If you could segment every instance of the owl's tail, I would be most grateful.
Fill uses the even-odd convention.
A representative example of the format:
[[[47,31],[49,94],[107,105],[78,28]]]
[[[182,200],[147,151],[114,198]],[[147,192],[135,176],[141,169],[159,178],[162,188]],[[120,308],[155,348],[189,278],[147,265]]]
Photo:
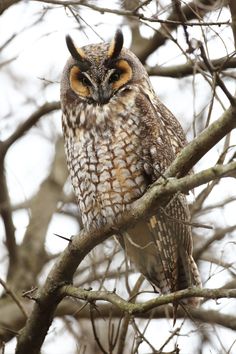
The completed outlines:
[[[164,294],[192,287],[201,287],[201,282],[197,266],[192,256],[192,238],[191,229],[188,223],[188,211],[184,196],[179,196],[173,200],[163,209],[161,209],[147,221],[141,221],[132,228],[128,229],[124,236],[124,243],[127,254],[134,263],[138,269],[153,285],[157,290]],[[195,306],[199,306],[199,298],[189,298],[182,302],[189,305]]]

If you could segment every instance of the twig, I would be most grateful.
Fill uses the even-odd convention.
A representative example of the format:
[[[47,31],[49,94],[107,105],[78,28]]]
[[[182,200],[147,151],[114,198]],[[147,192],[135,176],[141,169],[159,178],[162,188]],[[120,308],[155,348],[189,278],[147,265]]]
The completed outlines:
[[[10,296],[19,308],[20,309],[22,313],[26,320],[28,317],[28,316],[23,306],[17,296],[7,285],[0,277],[0,283],[3,287],[5,289],[6,293],[10,295]]]
[[[23,297],[27,298],[31,300],[35,300],[36,301],[37,299],[38,298],[31,295],[35,293],[36,290],[37,292],[38,288],[39,287],[33,287],[29,290],[25,291],[22,293],[22,297]]]
[[[180,330],[180,329],[178,326],[171,334],[163,344],[160,348],[158,352],[162,353],[164,348],[171,340],[174,336],[179,334]]]
[[[171,216],[167,213],[163,207],[160,207],[160,209],[167,218],[172,221],[176,223],[178,223],[182,224],[196,228],[202,228],[209,229],[213,229],[213,227],[211,226],[198,223],[192,222],[188,222],[185,220],[178,219]]]
[[[211,237],[207,240],[197,249],[195,249],[194,254],[194,258],[197,259],[198,259],[205,250],[207,250],[210,245],[214,242],[221,239],[225,236],[226,233],[229,233],[235,230],[236,229],[236,225],[233,225],[222,229],[216,230],[212,237]]]
[[[148,5],[152,0],[146,0],[144,1],[137,6],[133,11],[133,13],[139,12],[138,11],[139,9],[143,7]]]
[[[53,235],[54,235],[69,242],[71,242],[71,238],[68,238],[64,236],[60,235],[56,233],[53,233]]]
[[[145,334],[141,332],[136,324],[135,320],[133,319],[135,318],[131,318],[131,323],[133,326],[135,330],[138,334],[138,345],[140,345],[140,342],[144,342],[143,341],[147,343],[150,348],[152,349],[153,353],[156,353],[157,352],[153,345],[150,342],[144,335]],[[135,354],[137,351],[136,349]]]
[[[138,13],[134,13],[133,11],[124,10],[120,10],[107,8],[97,6],[93,4],[84,3],[84,1],[78,0],[72,0],[74,1],[68,0],[30,0],[33,1],[40,1],[40,2],[52,4],[57,5],[67,6],[74,5],[78,5],[89,8],[92,10],[100,12],[102,14],[106,13],[110,13],[115,14],[120,16],[124,16],[136,18],[138,20],[144,20],[149,22],[153,22],[165,24],[170,25],[183,25],[192,27],[193,26],[206,26],[204,27],[213,26],[217,26],[219,27],[223,25],[229,25],[231,24],[230,20],[226,21],[218,22],[211,21],[213,22],[187,22],[187,21],[183,23],[181,21],[167,20],[160,19],[151,17],[147,17],[142,14]]]
[[[1,148],[0,155],[5,155],[10,146],[18,139],[21,137],[30,129],[36,124],[41,117],[55,110],[61,109],[60,108],[60,102],[49,102],[51,103],[46,103],[44,104],[40,107],[32,114],[27,118],[25,122],[22,123],[8,139],[4,141]]]
[[[124,351],[125,346],[125,342],[128,330],[129,322],[131,317],[130,315],[126,313],[123,319],[123,323],[122,324],[119,338],[119,342],[117,350],[117,354],[122,354]],[[143,275],[140,275],[135,284],[130,294],[129,300],[127,301],[131,302],[135,302],[136,297],[139,290],[142,284],[144,279]]]
[[[95,321],[93,315],[94,308],[94,304],[90,303],[90,316],[93,332],[95,340],[98,346],[102,352],[102,353],[107,354],[107,352],[103,347],[101,343],[97,334],[95,323]]]
[[[79,25],[80,23],[78,19],[79,18],[98,36],[98,38],[104,42],[104,40],[99,34],[97,31],[95,31],[93,27],[79,15],[79,13],[76,14],[70,5],[69,7],[68,5],[68,8],[74,17],[75,19],[78,23]]]
[[[203,44],[200,44],[199,46],[202,58],[206,66],[209,71],[214,77],[215,74],[215,79],[217,84],[222,90],[225,94],[229,100],[232,106],[236,105],[236,100],[234,96],[229,92],[221,78],[220,78],[218,73],[211,63],[208,59],[206,55],[205,50]]]

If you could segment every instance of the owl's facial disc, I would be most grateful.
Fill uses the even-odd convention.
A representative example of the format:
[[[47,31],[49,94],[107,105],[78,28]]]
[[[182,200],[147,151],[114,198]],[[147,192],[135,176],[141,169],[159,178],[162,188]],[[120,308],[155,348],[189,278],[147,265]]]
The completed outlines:
[[[70,87],[75,93],[81,97],[87,98],[89,103],[101,105],[108,103],[112,96],[113,96],[132,79],[132,73],[133,75],[131,66],[127,60],[123,59],[121,53],[123,45],[123,33],[118,29],[114,38],[111,42],[108,48],[105,59],[97,61],[97,57],[94,60],[93,56],[86,55],[86,49],[85,51],[81,48],[76,48],[70,36],[66,37],[67,46],[75,63],[70,69],[69,75]]]
[[[80,66],[74,65],[70,70],[70,84],[71,88],[77,95],[91,99],[91,103],[101,105],[108,103],[111,97],[121,88],[125,85],[131,80],[132,76],[132,69],[129,63],[125,59],[120,59],[115,62],[112,68],[108,68],[103,78],[99,77],[99,76],[91,78],[89,72],[82,72],[79,67]]]

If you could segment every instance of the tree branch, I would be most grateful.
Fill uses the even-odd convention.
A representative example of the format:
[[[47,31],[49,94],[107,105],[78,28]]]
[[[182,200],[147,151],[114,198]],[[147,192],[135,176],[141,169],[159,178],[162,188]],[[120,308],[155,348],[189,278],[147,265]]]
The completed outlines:
[[[231,106],[222,114],[223,115],[210,125],[210,126],[200,133],[198,137],[197,137],[183,149],[175,160],[168,169],[165,174],[167,177],[174,176],[181,176],[186,175],[197,162],[216,144],[226,135],[232,130],[236,127],[236,107]]]
[[[154,299],[149,300],[145,302],[139,303],[133,303],[125,300],[115,293],[107,291],[92,291],[74,287],[70,285],[61,288],[62,296],[69,296],[93,303],[100,300],[109,302],[117,307],[122,311],[130,315],[134,315],[144,313],[162,305],[164,305],[192,297],[198,297],[210,299],[229,298],[236,298],[236,289],[210,289],[194,288],[181,290],[173,293],[158,296]]]
[[[146,67],[148,74],[152,76],[159,76],[177,78],[182,78],[191,75],[201,73],[202,70],[206,71],[208,70],[204,62],[198,61],[200,62],[195,62],[193,63],[189,62],[185,64],[173,66],[165,67],[156,66],[154,67]],[[211,61],[211,63],[214,67],[216,71],[217,70],[221,71],[225,69],[234,68],[236,67],[236,58],[230,56],[228,57],[224,57],[217,59]]]
[[[236,318],[233,314],[229,315],[219,312],[219,310],[207,310],[203,308],[196,308],[188,307],[189,319],[196,320],[203,323],[216,324],[220,325],[226,328],[229,328],[236,331]],[[78,303],[72,300],[67,299],[62,301],[57,310],[56,315],[60,317],[62,316],[69,315],[73,316],[77,320],[85,319],[89,319],[88,307],[83,308],[78,314],[78,308],[82,307],[83,302],[82,301]],[[99,306],[99,312],[95,313],[95,318],[104,318],[109,317],[112,312],[112,318],[119,318],[122,314],[119,308],[113,305],[101,303]],[[164,306],[159,306],[152,310],[152,319],[161,319],[166,318],[167,309],[166,305]],[[177,311],[177,318],[186,318],[186,313],[180,306]],[[146,319],[150,318],[150,312],[149,311],[145,312],[136,314],[136,317]],[[171,313],[172,309],[169,307]]]
[[[18,252],[15,237],[15,227],[13,223],[10,203],[10,199],[8,191],[3,159],[0,159],[0,214],[2,218],[5,230],[6,243],[7,251],[8,249],[9,259],[8,276],[12,276],[17,265]],[[3,143],[0,142],[0,150]]]
[[[11,6],[15,4],[21,0],[1,0],[0,5],[0,15],[2,15],[4,11],[8,9]]]
[[[1,314],[0,321],[0,339],[5,342],[9,341],[11,339],[17,334],[19,329],[23,327],[25,323],[25,318],[14,301],[5,301],[8,299],[0,299],[0,310]],[[218,309],[214,310],[207,310],[203,308],[199,308],[197,309],[188,307],[189,320],[195,320],[204,323],[219,325],[236,331],[236,318],[233,314],[229,315],[220,312]],[[78,300],[76,302],[68,298],[62,301],[55,312],[55,317],[62,318],[65,316],[71,316],[78,321],[85,320],[89,320],[90,316],[88,307],[83,306],[83,302]],[[102,319],[108,318],[112,315],[113,318],[121,319],[122,311],[117,307],[108,303],[102,303],[98,305],[100,310],[94,313],[94,318],[97,319],[104,318]],[[164,306],[159,306],[152,310],[152,319],[165,319],[167,311],[166,305]],[[150,319],[150,311],[141,313],[137,313],[135,317],[142,319]],[[28,313],[32,310],[32,303],[23,299],[22,302]],[[181,319],[186,317],[186,313],[180,306],[177,311],[177,318]],[[170,306],[169,310],[170,314],[172,310]],[[232,284],[232,287],[236,284]],[[1,342],[0,347],[1,349]]]
[[[46,103],[44,104],[40,107],[25,120],[15,131],[10,137],[3,142],[2,143],[0,147],[0,158],[4,157],[7,151],[14,142],[21,137],[37,123],[41,117],[55,110],[61,109],[60,108],[60,104],[59,100],[54,102]]]

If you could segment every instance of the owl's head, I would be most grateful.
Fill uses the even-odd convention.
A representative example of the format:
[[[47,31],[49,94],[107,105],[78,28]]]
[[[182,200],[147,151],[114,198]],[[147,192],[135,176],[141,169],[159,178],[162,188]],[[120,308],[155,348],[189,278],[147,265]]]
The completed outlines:
[[[70,36],[66,37],[67,46],[71,56],[67,62],[63,72],[61,86],[62,100],[65,95],[70,100],[83,100],[90,104],[101,105],[108,103],[111,98],[125,90],[135,83],[140,83],[143,78],[147,78],[147,74],[140,61],[132,52],[127,49],[123,48],[123,33],[118,29],[111,43],[103,43],[85,46],[81,48],[76,47]]]

